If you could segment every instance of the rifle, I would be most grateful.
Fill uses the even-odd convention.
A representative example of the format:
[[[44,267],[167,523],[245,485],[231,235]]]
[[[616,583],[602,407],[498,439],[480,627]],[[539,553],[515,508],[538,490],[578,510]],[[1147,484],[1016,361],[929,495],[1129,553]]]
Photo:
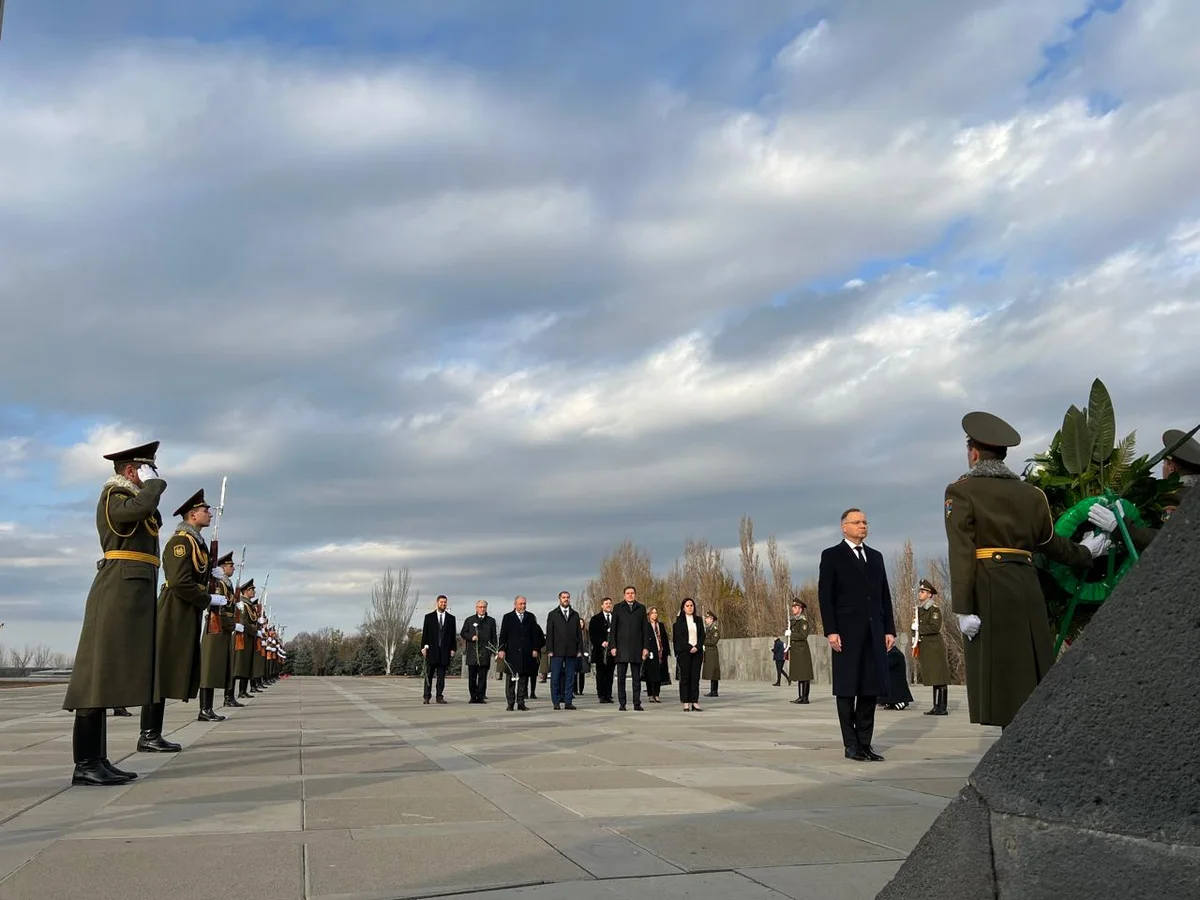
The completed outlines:
[[[912,657],[915,659],[919,658],[919,640],[920,636],[919,625],[919,612],[920,606],[918,604],[914,606],[914,614],[911,629],[913,632]]]
[[[218,583],[215,573],[216,568],[215,564],[220,555],[219,546],[219,531],[225,503],[227,481],[227,477],[223,477],[222,482],[220,498],[216,513],[213,535],[209,550],[209,562],[208,594],[215,594],[219,592]]]

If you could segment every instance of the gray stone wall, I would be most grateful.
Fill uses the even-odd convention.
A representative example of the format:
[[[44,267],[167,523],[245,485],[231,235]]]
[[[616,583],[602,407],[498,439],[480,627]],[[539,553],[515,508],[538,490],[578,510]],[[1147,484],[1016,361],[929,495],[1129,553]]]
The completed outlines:
[[[723,639],[719,643],[721,662],[722,680],[739,680],[765,682],[774,682],[776,676],[772,655],[773,637]],[[827,640],[822,636],[812,635],[808,638],[814,665],[815,683],[831,683],[831,671],[830,652]]]

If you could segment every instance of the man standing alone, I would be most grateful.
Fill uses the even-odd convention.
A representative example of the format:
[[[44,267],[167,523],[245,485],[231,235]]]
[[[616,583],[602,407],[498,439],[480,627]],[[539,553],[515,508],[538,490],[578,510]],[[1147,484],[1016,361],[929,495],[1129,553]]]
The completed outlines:
[[[491,648],[497,644],[497,626],[495,620],[488,615],[488,605],[486,601],[481,600],[476,603],[475,613],[465,620],[461,633],[465,646],[465,659],[468,669],[469,702],[475,704],[486,703],[487,676],[489,669],[492,652]]]
[[[895,642],[896,629],[884,560],[880,553],[864,544],[868,531],[867,517],[860,509],[850,508],[841,517],[842,541],[822,552],[819,570],[818,591],[823,624],[832,654],[832,675],[846,758],[858,761],[881,761],[885,759],[871,748],[877,695],[886,693],[887,652]]]
[[[546,630],[547,651],[550,657],[551,699],[555,710],[560,710],[560,703],[568,710],[577,709],[573,704],[577,660],[582,654],[582,632],[579,614],[570,607],[570,592],[563,591],[558,595],[559,607],[548,615]]]
[[[423,625],[422,646],[421,653],[425,660],[424,704],[430,704],[434,680],[436,676],[436,703],[445,705],[444,691],[447,669],[456,649],[457,632],[455,617],[447,611],[448,599],[445,595],[438,595],[436,602],[436,608],[425,616]]]

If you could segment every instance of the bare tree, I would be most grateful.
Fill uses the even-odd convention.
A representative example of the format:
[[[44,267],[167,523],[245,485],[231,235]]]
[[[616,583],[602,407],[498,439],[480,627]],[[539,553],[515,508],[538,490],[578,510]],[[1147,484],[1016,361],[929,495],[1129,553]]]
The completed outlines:
[[[769,588],[756,547],[753,529],[753,519],[743,514],[740,524],[739,533],[741,572],[741,586],[747,608],[747,618],[748,636],[761,636],[773,632],[769,604]]]
[[[632,585],[637,589],[639,601],[647,605],[661,605],[667,597],[667,580],[654,576],[649,552],[637,546],[631,540],[625,540],[601,561],[599,578],[591,580],[585,588],[586,593],[597,606],[606,597],[612,598],[614,602],[620,602],[625,585]]]
[[[893,615],[897,632],[897,642],[902,650],[910,651],[912,642],[912,624],[916,608],[915,594],[918,576],[911,539],[906,541],[901,550],[892,558],[888,578],[892,595]],[[909,679],[915,679],[916,665],[911,665]]]
[[[782,623],[782,628],[786,629],[790,610],[790,601],[794,593],[790,564],[778,544],[777,537],[773,534],[768,537],[767,548],[767,558],[771,579],[769,590],[771,618],[773,622],[777,620]]]
[[[53,654],[49,665],[54,668],[71,668],[73,665],[73,656],[63,652],[57,652]]]
[[[32,668],[46,668],[50,667],[52,658],[54,654],[51,648],[43,643],[34,648],[31,664]]]
[[[391,672],[393,660],[397,651],[405,638],[419,597],[419,592],[411,593],[411,573],[406,565],[397,574],[389,567],[372,589],[371,604],[367,610],[364,622],[360,627],[361,632],[378,646],[385,660],[385,672]]]
[[[9,652],[10,663],[14,668],[23,669],[27,668],[35,652],[34,648],[27,643],[21,651],[14,647]]]

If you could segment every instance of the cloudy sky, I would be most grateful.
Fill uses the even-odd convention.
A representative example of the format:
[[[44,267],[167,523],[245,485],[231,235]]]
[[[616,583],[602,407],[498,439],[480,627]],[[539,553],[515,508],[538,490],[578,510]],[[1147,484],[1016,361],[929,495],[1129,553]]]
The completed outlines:
[[[1163,429],[1200,422],[1200,59],[1194,52],[1200,5],[1188,0],[906,0],[562,3],[449,0],[232,0],[166,5],[153,0],[10,0],[0,43],[0,613],[0,641],[73,651],[97,551],[93,514],[107,451],[158,438],[167,512],[195,490],[230,478],[223,544],[248,547],[249,574],[270,579],[278,619],[296,630],[358,624],[372,582],[386,566],[409,565],[424,599],[445,591],[461,615],[481,596],[501,603],[520,591],[543,610],[562,586],[578,592],[612,545],[631,537],[665,570],[690,535],[734,548],[743,512],[786,546],[798,579],[811,574],[846,505],[866,507],[876,546],[888,553],[910,536],[922,556],[943,551],[942,487],[965,469],[960,416],[981,407],[1012,420],[1035,453],[1097,375],[1111,387],[1122,432],[1135,429],[1150,452]]]

